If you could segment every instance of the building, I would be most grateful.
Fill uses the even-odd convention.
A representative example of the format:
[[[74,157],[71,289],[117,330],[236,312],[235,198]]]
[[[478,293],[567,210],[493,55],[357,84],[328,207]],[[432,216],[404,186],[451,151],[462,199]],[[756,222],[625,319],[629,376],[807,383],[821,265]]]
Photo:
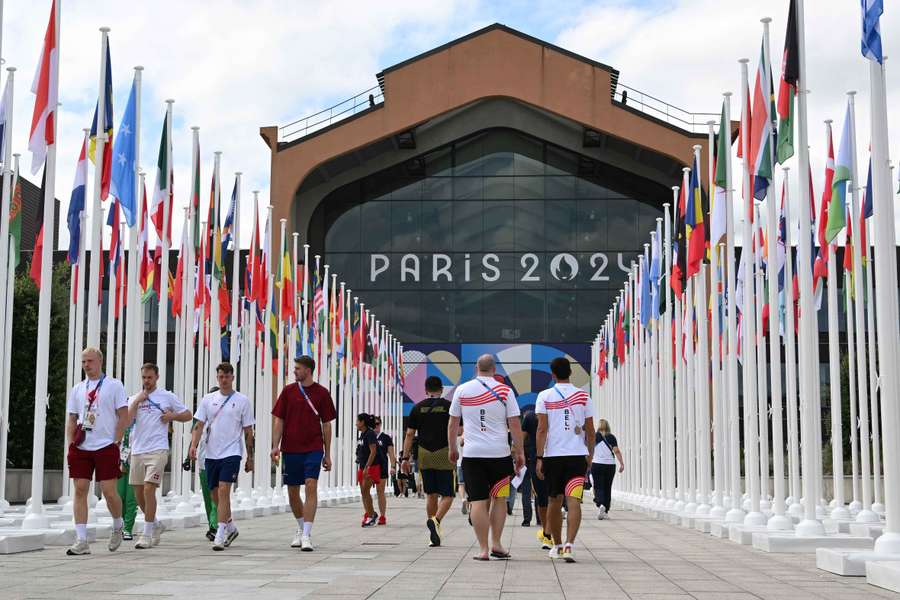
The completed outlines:
[[[494,352],[525,407],[549,380],[547,361],[563,352],[577,363],[575,381],[588,384],[589,345],[626,276],[624,271],[642,249],[693,155],[693,145],[707,142],[706,122],[719,115],[689,113],[621,84],[617,70],[497,23],[379,72],[376,86],[334,107],[285,126],[260,128],[271,153],[271,200],[276,224],[283,217],[343,279],[404,344],[409,401],[418,401],[426,374],[440,374],[450,387],[471,373],[473,360],[482,352]]]

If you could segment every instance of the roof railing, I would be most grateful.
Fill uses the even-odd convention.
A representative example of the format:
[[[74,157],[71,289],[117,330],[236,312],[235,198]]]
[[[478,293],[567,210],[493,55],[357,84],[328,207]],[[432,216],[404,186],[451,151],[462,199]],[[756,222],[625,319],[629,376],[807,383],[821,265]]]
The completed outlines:
[[[384,98],[381,88],[377,85],[332,106],[278,128],[278,142],[289,142],[306,136],[316,131],[327,127],[337,122],[382,103]]]
[[[717,113],[691,112],[666,102],[646,93],[621,83],[616,83],[612,91],[612,100],[624,106],[636,109],[643,113],[694,134],[702,134],[708,131],[707,121],[716,120],[721,116]]]

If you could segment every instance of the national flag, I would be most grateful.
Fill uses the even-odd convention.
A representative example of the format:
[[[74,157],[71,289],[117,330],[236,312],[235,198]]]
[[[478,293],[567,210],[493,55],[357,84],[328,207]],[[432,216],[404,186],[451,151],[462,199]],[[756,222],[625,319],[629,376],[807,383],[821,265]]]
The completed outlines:
[[[852,154],[851,149],[851,117],[850,106],[848,102],[834,174],[832,186],[832,195],[829,208],[825,234],[826,241],[832,242],[838,234],[846,225],[846,198],[847,186],[851,179]]]
[[[374,363],[375,349],[372,338],[373,332],[373,325],[368,316],[364,312],[362,316],[363,322],[363,334],[364,338],[362,341],[362,364],[371,365]]]
[[[351,352],[352,364],[354,368],[358,367],[362,357],[362,349],[364,345],[363,337],[365,334],[362,324],[362,312],[358,306],[354,306],[352,310],[351,337]]]
[[[345,332],[344,303],[343,293],[340,293],[340,297],[332,314],[334,315],[335,327],[334,345],[336,349],[339,358],[343,358],[345,351]]]
[[[135,226],[137,215],[137,208],[135,183],[136,171],[135,159],[137,155],[136,86],[136,80],[132,86],[124,114],[112,149],[115,155],[115,159],[113,163],[110,186],[110,192],[119,202],[129,228]]]
[[[868,165],[867,180],[862,205],[862,213],[866,219],[873,216],[872,185],[872,165],[871,154],[870,156]]]
[[[649,261],[650,263],[649,249],[645,246],[644,254],[640,272],[640,309],[639,314],[641,327],[648,328],[651,318],[651,294],[649,270]]]
[[[880,64],[883,63],[882,42],[880,28],[880,18],[883,13],[883,0],[861,0],[862,18],[862,27],[861,50],[864,57],[868,59],[876,61]]]
[[[618,317],[616,325],[616,340],[615,344],[616,348],[616,354],[619,365],[623,365],[625,361],[625,321],[624,298],[620,297],[617,310]]]
[[[111,229],[111,240],[108,255],[108,259],[110,266],[110,272],[115,272],[118,268],[121,255],[122,243],[120,228],[121,215],[120,203],[115,199],[108,213],[107,224]]]
[[[678,200],[678,205],[675,210],[674,229],[676,233],[676,238],[673,243],[672,254],[672,271],[670,277],[670,285],[677,297],[681,298],[684,288],[684,278],[687,249],[683,247],[684,239],[683,228],[678,225],[680,219],[683,224],[685,217],[686,191],[685,186],[682,186]]]
[[[183,281],[187,247],[187,232],[184,223],[183,228],[175,275],[172,286],[172,304],[171,311],[174,318],[182,316],[183,291],[184,279]]]
[[[173,202],[173,175],[170,159],[172,155],[172,142],[169,135],[168,118],[169,118],[168,110],[163,123],[157,163],[157,171],[154,186],[151,210],[152,218],[158,238],[171,242],[171,233]],[[165,202],[168,201],[168,221],[164,237],[163,233]]]
[[[651,291],[651,320],[655,321],[660,319],[660,283],[662,275],[661,269],[662,261],[661,254],[662,242],[662,222],[657,222],[656,234],[653,238],[651,246],[651,256],[649,272]]]
[[[18,267],[20,262],[21,242],[22,216],[22,208],[23,202],[21,184],[19,177],[18,164],[16,164],[13,187],[14,191],[12,198],[9,217],[10,221],[9,227],[10,237],[10,251],[12,254],[12,266],[14,270]]]
[[[258,265],[254,278],[254,282],[253,286],[257,293],[256,299],[258,307],[263,311],[267,306],[267,291],[272,263],[270,256],[271,252],[270,227],[267,216],[267,222],[263,232],[265,232]]]
[[[295,295],[296,289],[293,283],[293,278],[291,260],[289,252],[286,248],[282,257],[281,274],[281,278],[279,283],[279,287],[281,291],[281,314],[282,320],[293,323],[296,319],[295,302]]]
[[[728,211],[727,200],[727,163],[730,159],[731,145],[731,133],[730,124],[726,120],[725,104],[723,102],[716,148],[715,175],[715,189],[710,218],[710,246],[714,248],[725,239],[727,228]]]
[[[55,144],[55,122],[58,104],[58,33],[56,15],[56,1],[52,0],[50,15],[44,39],[41,55],[31,90],[36,97],[29,137],[29,149],[32,154],[31,173],[36,174],[44,163],[49,146]]]
[[[192,240],[195,250],[199,250],[200,246],[200,204],[201,187],[200,170],[199,145],[199,140],[198,138],[196,151],[193,157],[192,174],[191,211],[193,216],[194,226],[192,236]]]
[[[86,157],[87,145],[84,141],[76,167],[75,176],[67,214],[67,223],[69,235],[69,245],[67,259],[70,265],[78,262],[80,250],[81,222],[80,218],[85,208],[85,197],[87,174],[88,169]]]
[[[44,210],[38,210],[36,215],[38,220],[37,225],[38,232],[32,254],[32,260],[29,273],[36,286],[40,289],[41,283],[42,260],[44,227],[43,226]],[[39,197],[43,198],[46,185],[47,172],[45,168],[42,178],[41,188]]]
[[[825,236],[828,211],[833,193],[833,184],[835,169],[834,151],[830,122],[827,126],[827,134],[828,154],[826,162],[825,179],[818,219],[817,238],[819,249],[813,268],[813,285],[814,293],[818,296],[822,290],[821,284],[827,277],[828,267],[827,269],[828,254],[831,250]]]
[[[797,18],[796,0],[790,0],[782,67],[782,77],[779,89],[777,110],[779,117],[779,122],[776,152],[778,164],[782,164],[794,154],[793,142],[794,138],[793,126],[794,116],[794,100],[797,93],[799,77],[799,36]]]
[[[107,37],[104,91],[96,106],[90,133],[89,157],[93,163],[97,165],[96,150],[99,132],[97,122],[100,102],[104,102],[104,119],[102,133],[106,136],[101,163],[101,183],[100,198],[105,201],[108,196],[111,182],[112,160],[113,118],[111,64],[109,42]]]
[[[233,241],[233,228],[235,216],[236,200],[238,189],[238,181],[236,176],[235,180],[228,211],[222,230],[222,239],[221,252],[223,257],[228,247]]]
[[[751,172],[754,177],[753,194],[755,198],[761,200],[765,198],[770,181],[773,176],[772,154],[770,145],[774,126],[772,120],[775,112],[773,87],[770,67],[765,59],[765,48],[761,46],[760,61],[753,92],[750,149]]]
[[[701,265],[706,255],[706,233],[704,215],[704,195],[700,183],[699,165],[695,155],[691,172],[685,220],[686,232],[688,239],[688,247],[686,263],[686,276],[691,277],[700,271]]]
[[[151,257],[149,245],[149,235],[150,217],[147,205],[147,200],[146,187],[144,187],[142,196],[141,207],[141,227],[138,242],[139,270],[139,278],[142,294],[142,301],[146,302],[150,299],[154,286],[154,281],[155,271],[153,258]]]

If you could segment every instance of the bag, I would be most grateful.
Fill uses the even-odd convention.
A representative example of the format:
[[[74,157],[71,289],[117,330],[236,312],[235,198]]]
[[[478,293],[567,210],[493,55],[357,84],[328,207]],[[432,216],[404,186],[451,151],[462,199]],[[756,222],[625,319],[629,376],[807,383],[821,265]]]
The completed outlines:
[[[82,413],[80,422],[76,422],[75,430],[72,442],[76,447],[82,444],[86,438],[86,431],[83,426],[83,422],[88,412],[90,412],[96,399],[102,385],[105,379],[105,374],[100,380],[93,390],[87,392],[87,383],[85,383],[87,406]]]
[[[588,472],[584,479],[583,488],[584,491],[588,491],[592,489],[592,485],[591,481],[590,472]]]
[[[86,437],[86,433],[83,428],[81,423],[76,423],[75,431],[72,442],[76,447],[80,445],[84,442]]]
[[[393,488],[394,496],[398,498],[401,494],[399,482],[397,477],[396,475],[391,477]]]

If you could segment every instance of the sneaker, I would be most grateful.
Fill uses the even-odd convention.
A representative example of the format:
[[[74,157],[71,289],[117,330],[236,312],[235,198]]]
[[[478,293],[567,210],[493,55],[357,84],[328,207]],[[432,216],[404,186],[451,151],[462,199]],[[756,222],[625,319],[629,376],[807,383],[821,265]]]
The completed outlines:
[[[152,539],[144,535],[140,535],[138,541],[135,545],[135,549],[148,549],[153,546]]]
[[[123,540],[123,528],[113,529],[108,543],[108,548],[110,552],[116,551],[120,546]]]
[[[560,552],[560,548],[557,546],[552,546],[549,551],[548,555],[551,560],[558,559],[561,557]]]
[[[86,555],[91,553],[90,546],[86,540],[77,540],[74,544],[67,549],[66,553],[68,556],[81,555]]]
[[[151,536],[151,541],[153,546],[159,545],[161,538],[162,533],[167,530],[166,526],[160,521],[155,521]]]
[[[225,540],[224,536],[220,537],[217,533],[212,546],[212,550],[217,551],[222,551],[226,548],[225,544]]]
[[[521,524],[522,527],[530,527],[531,524],[529,520],[523,520]]]
[[[513,507],[509,504],[507,502],[507,515],[510,516],[513,514]]]
[[[226,537],[224,543],[224,547],[229,547],[238,536],[240,534],[236,528],[230,532],[226,532]]]
[[[125,530],[123,532],[123,540],[126,541],[132,541],[133,539],[133,535],[131,531]]]
[[[461,512],[464,516],[468,514],[468,502],[464,500],[463,500],[461,508]]]
[[[217,532],[216,528],[214,528],[210,527],[205,534],[205,536],[210,542],[214,542]]]
[[[383,515],[382,515],[378,518],[377,525],[386,525],[386,517]]]
[[[362,523],[362,527],[369,527],[376,526],[378,519],[377,513],[373,513],[373,515],[367,517]]]
[[[307,535],[301,537],[301,551],[310,552],[315,551],[311,542],[311,537]]]
[[[539,538],[538,538],[541,543],[541,549],[548,550],[554,547],[553,542],[551,537],[544,534],[543,530],[540,530],[539,533]]]
[[[439,547],[441,544],[441,535],[439,529],[440,526],[435,517],[431,517],[426,521],[426,525],[429,531],[430,537],[430,547]]]
[[[599,520],[603,520],[608,517],[607,516],[606,510],[605,506],[601,505],[600,505],[597,510],[597,519]]]
[[[303,534],[302,528],[298,528],[289,547],[298,548],[302,547],[302,540]]]
[[[565,562],[570,563],[575,563],[574,549],[572,544],[567,543],[560,554],[561,558],[565,560]]]

